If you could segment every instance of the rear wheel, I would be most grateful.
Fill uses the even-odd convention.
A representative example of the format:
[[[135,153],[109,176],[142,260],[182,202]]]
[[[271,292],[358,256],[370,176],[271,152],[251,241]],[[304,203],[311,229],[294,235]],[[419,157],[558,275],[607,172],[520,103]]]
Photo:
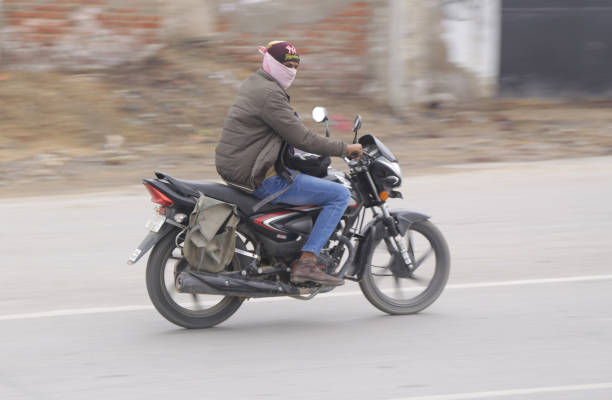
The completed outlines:
[[[428,221],[414,222],[403,236],[412,262],[410,270],[405,267],[403,263],[396,259],[395,251],[390,250],[390,241],[386,242],[384,237],[376,238],[371,256],[365,268],[363,278],[360,282],[360,287],[365,296],[375,307],[389,314],[409,314],[418,313],[433,303],[441,294],[448,279],[450,267],[450,257],[447,243],[438,229]]]
[[[175,274],[188,267],[186,260],[182,257],[180,248],[177,244],[176,237],[179,230],[173,230],[156,244],[149,258],[146,273],[146,281],[148,294],[157,311],[169,321],[184,328],[195,329],[212,327],[224,321],[236,312],[241,305],[244,299],[239,297],[227,296],[203,295],[180,293],[175,288]],[[239,269],[238,260],[235,256],[227,269]]]

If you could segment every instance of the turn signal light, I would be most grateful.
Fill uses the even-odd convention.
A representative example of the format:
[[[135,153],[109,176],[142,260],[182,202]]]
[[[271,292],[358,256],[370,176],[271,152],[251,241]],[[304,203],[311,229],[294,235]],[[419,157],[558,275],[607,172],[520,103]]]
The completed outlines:
[[[381,191],[383,192],[380,192],[379,196],[382,201],[386,201],[389,197],[389,193],[385,191]]]
[[[164,207],[167,207],[173,205],[173,201],[160,191],[158,189],[147,183],[144,184],[151,195],[151,201]]]

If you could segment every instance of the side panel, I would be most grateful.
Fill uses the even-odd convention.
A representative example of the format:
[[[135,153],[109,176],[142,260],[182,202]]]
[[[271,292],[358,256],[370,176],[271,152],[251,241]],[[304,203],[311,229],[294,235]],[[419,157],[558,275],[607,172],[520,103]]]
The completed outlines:
[[[321,207],[304,206],[304,207],[283,208],[253,215],[249,219],[249,223],[254,229],[257,232],[264,236],[281,243],[294,240],[301,235],[310,233],[313,222],[320,211]]]
[[[253,232],[262,246],[265,254],[278,257],[291,257],[298,253],[307,239],[315,219],[316,215],[320,211],[321,207],[299,206],[298,207],[284,208],[254,215],[249,217],[248,224],[249,230]]]

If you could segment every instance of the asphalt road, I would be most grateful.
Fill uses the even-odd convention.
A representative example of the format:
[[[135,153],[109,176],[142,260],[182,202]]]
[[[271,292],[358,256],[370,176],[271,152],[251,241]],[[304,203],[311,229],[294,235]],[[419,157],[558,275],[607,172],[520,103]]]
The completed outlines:
[[[143,226],[153,208],[143,187],[133,187],[97,194],[0,200],[4,218],[0,230],[2,249],[0,302],[0,399],[159,399],[192,396],[207,399],[402,399],[406,400],[495,399],[612,399],[612,157],[588,159],[455,167],[445,174],[406,178],[403,189],[406,199],[392,205],[428,213],[450,242],[452,270],[448,288],[435,304],[418,316],[388,317],[370,305],[353,283],[304,303],[293,299],[250,301],[224,324],[209,330],[185,330],[171,325],[152,309],[144,285],[145,260],[127,267],[126,259],[145,234]]]

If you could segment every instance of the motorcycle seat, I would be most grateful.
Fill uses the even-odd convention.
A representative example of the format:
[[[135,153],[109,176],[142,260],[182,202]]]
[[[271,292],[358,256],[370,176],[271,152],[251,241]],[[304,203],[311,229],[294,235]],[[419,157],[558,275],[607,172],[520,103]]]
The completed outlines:
[[[205,181],[191,181],[174,178],[174,180],[186,185],[195,190],[204,193],[206,196],[232,204],[236,205],[238,209],[248,216],[252,215],[256,213],[252,208],[261,200],[251,195],[221,183]],[[280,203],[273,204],[269,203],[259,209],[257,213],[265,212],[285,207],[290,207],[292,206]]]

